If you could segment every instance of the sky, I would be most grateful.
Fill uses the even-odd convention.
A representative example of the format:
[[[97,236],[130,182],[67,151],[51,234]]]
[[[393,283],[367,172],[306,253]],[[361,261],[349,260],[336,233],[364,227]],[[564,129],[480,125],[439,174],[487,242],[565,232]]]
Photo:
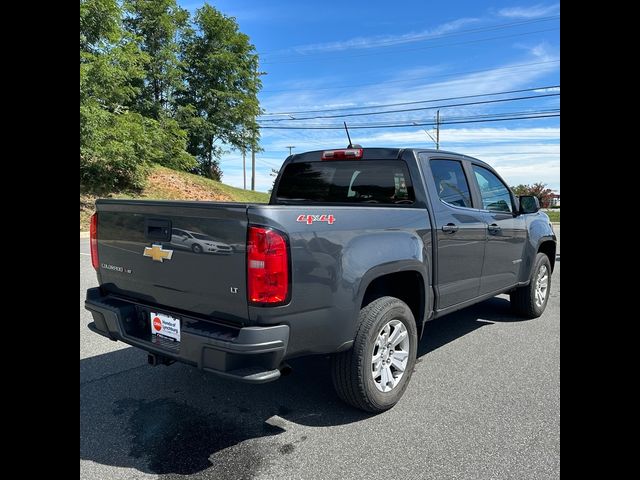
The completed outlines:
[[[273,184],[272,169],[278,169],[289,154],[288,146],[294,146],[293,152],[346,147],[348,143],[344,129],[311,129],[307,127],[336,127],[346,120],[353,142],[366,147],[402,147],[435,148],[435,114],[440,107],[440,149],[472,155],[491,164],[511,186],[541,182],[555,190],[560,190],[560,101],[559,2],[451,0],[445,2],[356,0],[347,1],[221,0],[207,2],[238,22],[240,30],[249,36],[259,55],[263,86],[258,98],[264,113],[260,118],[261,126],[286,128],[261,128],[261,152],[256,154],[256,190],[267,192]],[[243,188],[242,153],[230,149],[221,159],[224,183]],[[193,14],[204,0],[177,0]],[[250,189],[250,155],[247,155],[247,185]],[[375,124],[382,128],[354,128]],[[502,120],[506,117],[539,117]]]

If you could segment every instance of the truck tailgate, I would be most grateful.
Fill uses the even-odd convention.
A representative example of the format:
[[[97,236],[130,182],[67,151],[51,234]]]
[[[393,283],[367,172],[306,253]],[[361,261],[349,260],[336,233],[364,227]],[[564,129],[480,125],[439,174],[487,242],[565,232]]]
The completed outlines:
[[[97,228],[99,268],[98,272],[103,290],[157,306],[199,314],[237,324],[247,324],[246,264],[247,204],[202,202],[111,200],[97,200],[98,224]]]

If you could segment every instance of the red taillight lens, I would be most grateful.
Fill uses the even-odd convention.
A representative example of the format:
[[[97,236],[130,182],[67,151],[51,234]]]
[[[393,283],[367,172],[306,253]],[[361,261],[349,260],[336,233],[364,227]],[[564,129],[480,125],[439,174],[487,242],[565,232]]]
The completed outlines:
[[[289,291],[289,264],[287,244],[285,237],[276,231],[266,228],[250,226],[248,232],[247,255],[248,298],[250,303],[259,304],[280,304],[286,302]]]
[[[351,159],[357,159],[362,158],[363,154],[363,149],[348,149],[332,150],[324,151],[322,155],[321,160],[328,160]]]
[[[90,241],[91,257],[93,268],[97,270],[99,267],[98,251],[97,244],[97,224],[98,216],[97,212],[91,216],[90,221]]]

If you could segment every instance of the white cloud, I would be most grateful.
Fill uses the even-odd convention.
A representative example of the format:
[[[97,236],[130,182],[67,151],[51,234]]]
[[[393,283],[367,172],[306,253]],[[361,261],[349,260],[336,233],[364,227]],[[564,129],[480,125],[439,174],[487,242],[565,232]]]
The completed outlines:
[[[464,144],[511,143],[519,141],[545,140],[549,141],[558,140],[560,132],[560,128],[445,128],[441,127],[440,138],[443,149],[449,144]],[[357,139],[368,146],[377,145],[412,146],[417,143],[424,145],[424,142],[432,143],[421,129],[403,132],[391,131],[380,133]]]
[[[519,184],[531,184],[537,182],[546,183],[551,189],[558,189],[560,185],[560,143],[539,143],[530,140],[528,141],[514,141],[510,143],[492,144],[472,144],[456,146],[455,151],[481,159],[493,166],[509,185],[513,186]],[[541,132],[534,131],[540,129],[531,129],[528,135],[515,134],[512,138],[520,138],[530,136],[532,140],[540,133],[539,140],[550,140]],[[557,135],[553,140],[558,141]]]
[[[444,98],[459,95],[469,95],[510,90],[530,86],[532,82],[549,74],[558,69],[557,57],[544,42],[533,46],[522,46],[528,53],[526,58],[498,66],[494,69],[480,72],[464,74],[431,82],[428,77],[396,84],[391,83],[365,86],[342,92],[324,92],[320,90],[296,91],[271,94],[261,94],[261,106],[268,112],[280,112],[318,109],[327,104],[354,104],[362,106],[374,103],[395,103],[408,102],[420,99]],[[395,72],[391,80],[402,78],[408,79],[415,70]],[[536,63],[535,65],[521,66],[528,63]],[[382,120],[382,116],[377,116],[376,120]],[[398,115],[393,116],[398,121]]]
[[[552,88],[548,88],[538,89],[534,90],[535,93],[543,93],[558,92],[560,91],[560,87],[550,87]]]
[[[559,140],[560,129],[556,127],[511,128],[498,128],[471,128],[441,129],[441,138],[444,143],[461,143],[465,142],[484,143],[501,143],[519,141],[544,140],[549,141]]]
[[[341,92],[316,90],[261,94],[261,105],[267,111],[276,112],[321,109],[327,105],[361,106],[481,94],[525,88],[542,84],[537,82],[557,72],[559,67],[557,53],[546,42],[533,45],[520,45],[522,56],[509,63],[497,65],[495,69],[431,81],[427,78],[395,84],[368,85]],[[468,127],[441,126],[441,148],[475,156],[493,165],[510,184],[544,182],[552,188],[559,188],[559,128],[552,118],[516,123],[494,124],[479,124]],[[287,145],[295,145],[294,152],[345,147],[347,140],[344,130],[287,130],[261,129],[261,145],[266,150],[257,156],[270,165],[258,161],[258,189],[265,191],[272,187],[273,178],[269,176],[271,166],[278,167],[288,155]],[[350,129],[352,141],[366,146],[415,147],[433,148],[433,143],[419,127],[397,129]],[[351,117],[346,119],[348,124],[365,123],[372,121],[388,121],[392,123],[416,119],[431,122],[435,113],[432,109],[366,117]],[[496,107],[476,105],[446,109],[440,112],[444,118],[494,112]],[[225,183],[242,187],[241,156],[239,160],[222,164]],[[557,108],[557,97],[549,97],[532,104],[525,102],[513,103],[513,109],[544,108]],[[298,124],[342,124],[342,118],[306,120]],[[388,79],[407,78],[417,74],[417,70],[395,71]],[[445,73],[452,67],[441,65],[424,65]],[[537,65],[523,67],[517,65],[533,62]],[[232,165],[239,170],[226,172]],[[317,82],[313,87],[321,87],[323,82]],[[326,80],[335,84],[335,78]]]
[[[559,140],[560,129],[555,127],[509,128],[448,128],[441,128],[441,142],[444,148],[457,148],[461,145],[470,144],[468,145],[507,144],[517,142],[547,142]],[[375,130],[376,131],[357,130],[351,131],[352,140],[367,147],[378,146],[410,147],[419,146],[431,148],[433,143],[421,129],[415,128],[409,131],[402,131],[398,129],[391,129],[387,131]],[[329,148],[346,144],[346,136],[344,132],[338,131],[319,131],[310,134],[310,138],[304,138],[298,137],[295,151],[302,151]],[[280,146],[282,142],[277,138],[273,143],[268,143],[276,151],[283,150],[283,160],[287,154],[287,150]]]
[[[548,5],[536,4],[536,5],[525,7],[522,6],[505,8],[499,10],[498,14],[503,17],[510,18],[523,18],[528,19],[546,16],[556,12],[559,8],[559,4]]]
[[[559,190],[560,186],[560,164],[559,159],[548,161],[537,161],[525,164],[515,165],[493,165],[496,170],[511,187],[520,184],[532,184],[538,182],[546,183],[549,188],[555,190]]]
[[[310,53],[340,51],[352,49],[360,49],[381,47],[416,42],[450,33],[456,31],[465,26],[480,21],[478,18],[461,18],[440,25],[434,28],[425,30],[418,32],[411,32],[400,35],[382,35],[367,37],[357,37],[342,41],[311,44],[297,46],[278,52],[273,52],[273,54],[282,53],[293,53],[306,54]]]

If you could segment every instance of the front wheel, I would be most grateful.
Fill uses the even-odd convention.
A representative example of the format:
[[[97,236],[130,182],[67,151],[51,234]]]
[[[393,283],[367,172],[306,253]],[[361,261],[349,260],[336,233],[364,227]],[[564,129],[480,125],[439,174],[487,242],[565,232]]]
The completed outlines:
[[[515,289],[510,295],[510,300],[512,308],[515,312],[527,318],[538,318],[544,311],[548,301],[551,284],[551,267],[549,259],[544,253],[538,253],[536,257],[532,271],[532,276],[528,285]]]
[[[411,378],[415,364],[417,349],[417,331],[415,319],[409,307],[402,301],[394,297],[387,296],[375,300],[360,310],[358,328],[353,346],[350,350],[336,354],[332,357],[332,376],[334,386],[339,397],[347,403],[362,410],[375,413],[384,411],[392,407],[400,400]]]
[[[198,253],[202,253],[203,249],[199,244],[193,244],[191,248],[192,248],[193,252]]]

